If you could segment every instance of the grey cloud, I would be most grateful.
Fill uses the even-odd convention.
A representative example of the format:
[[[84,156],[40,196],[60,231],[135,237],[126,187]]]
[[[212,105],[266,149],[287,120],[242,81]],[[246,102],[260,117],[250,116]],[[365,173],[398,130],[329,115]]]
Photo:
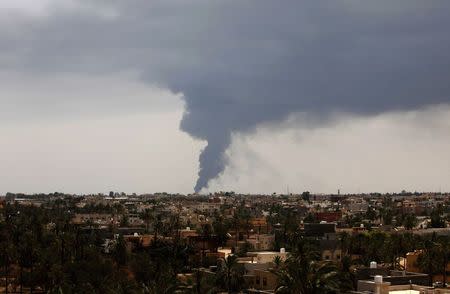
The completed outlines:
[[[370,191],[387,192],[406,190],[411,191],[450,191],[449,174],[450,155],[447,151],[450,147],[450,107],[438,107],[428,107],[421,111],[391,112],[368,117],[342,116],[336,119],[332,125],[321,126],[313,128],[299,128],[295,118],[290,119],[282,124],[273,124],[268,127],[260,126],[254,134],[234,135],[232,144],[226,153],[229,157],[226,169],[217,179],[210,181],[208,191],[231,190],[244,193],[261,193],[278,192],[285,193],[288,185],[291,191],[300,193],[306,190],[318,193],[334,193],[339,189],[344,193],[357,193]]]
[[[184,94],[186,109],[180,128],[195,137],[207,140],[208,144],[200,158],[201,167],[196,192],[208,185],[209,180],[220,174],[226,163],[224,152],[228,146],[232,132],[251,132],[258,124],[281,120],[291,113],[306,112],[325,119],[331,111],[341,111],[369,115],[386,111],[414,109],[433,104],[450,102],[450,34],[448,34],[450,5],[449,1],[373,1],[369,3],[357,1],[252,1],[238,1],[200,0],[194,1],[163,0],[159,1],[110,2],[98,1],[106,5],[113,5],[118,13],[117,18],[99,18],[91,14],[63,12],[35,22],[32,27],[22,26],[19,34],[8,34],[8,45],[0,41],[1,54],[11,54],[11,50],[26,48],[18,51],[20,58],[11,58],[10,62],[1,60],[5,66],[38,71],[71,71],[106,72],[122,69],[138,70],[144,80]],[[2,28],[0,32],[6,36],[6,29]]]

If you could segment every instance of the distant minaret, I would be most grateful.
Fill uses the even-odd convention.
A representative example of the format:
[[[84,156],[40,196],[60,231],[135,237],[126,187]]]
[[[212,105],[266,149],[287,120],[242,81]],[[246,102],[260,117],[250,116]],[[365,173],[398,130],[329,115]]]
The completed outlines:
[[[340,195],[340,189],[338,189],[338,195]]]

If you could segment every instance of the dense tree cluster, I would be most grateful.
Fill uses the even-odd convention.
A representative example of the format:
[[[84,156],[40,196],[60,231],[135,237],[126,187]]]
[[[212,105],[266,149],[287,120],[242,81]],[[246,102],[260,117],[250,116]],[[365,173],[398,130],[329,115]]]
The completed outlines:
[[[124,214],[124,205],[89,205],[79,208],[71,196],[45,202],[39,207],[14,204],[7,204],[1,209],[0,226],[0,273],[3,286],[21,293],[217,293],[222,291],[236,293],[245,289],[244,266],[237,259],[253,249],[249,244],[243,246],[233,255],[215,260],[212,264],[205,260],[198,261],[191,258],[194,248],[181,240],[178,234],[183,225],[176,214],[162,214],[157,202],[152,202],[153,206],[138,213],[145,226],[144,230],[153,237],[150,245],[145,247],[138,243],[130,250],[123,236],[117,232],[117,227],[109,226],[106,237],[104,230],[97,230],[96,224],[76,225],[71,221],[75,212]],[[449,237],[434,234],[424,235],[413,234],[410,230],[395,233],[372,229],[368,225],[368,230],[362,233],[339,233],[338,240],[342,253],[339,263],[320,259],[319,240],[305,237],[300,226],[305,222],[316,222],[315,216],[310,213],[303,217],[294,209],[284,207],[278,204],[272,204],[264,208],[267,212],[267,225],[256,229],[275,234],[274,249],[286,248],[290,253],[286,260],[275,259],[271,270],[278,280],[277,293],[347,293],[355,288],[354,268],[358,265],[368,265],[372,260],[394,269],[403,269],[399,259],[411,251],[420,250],[417,266],[427,273],[446,275],[446,266],[449,261],[450,249]],[[213,235],[219,246],[224,246],[231,237],[237,249],[241,234],[249,236],[252,211],[243,201],[235,205],[233,217],[225,217],[224,212],[228,207],[224,206],[210,216],[213,221],[198,228],[201,237],[208,238]],[[374,220],[381,217],[385,222],[403,224],[407,230],[418,222],[413,214],[394,215],[391,207],[387,205],[377,210],[370,208],[362,215],[356,215],[346,220],[348,226],[357,225],[366,220]],[[445,227],[443,207],[431,211],[431,227]],[[211,264],[216,267],[213,275],[203,269]],[[113,239],[109,250],[105,250],[105,238]],[[305,201],[309,201],[309,193],[301,196]],[[179,274],[186,274],[187,279],[180,279]],[[119,225],[126,226],[124,217]]]

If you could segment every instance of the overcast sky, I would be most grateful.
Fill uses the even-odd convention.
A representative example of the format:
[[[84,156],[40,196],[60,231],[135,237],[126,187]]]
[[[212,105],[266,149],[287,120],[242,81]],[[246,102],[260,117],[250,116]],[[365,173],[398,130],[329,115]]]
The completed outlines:
[[[1,0],[0,9],[0,192],[55,192],[81,193],[119,191],[142,193],[160,191],[190,193],[195,189],[204,192],[222,190],[255,193],[290,192],[368,192],[429,191],[450,190],[450,33],[450,1],[301,1],[199,0],[110,1],[104,0]]]

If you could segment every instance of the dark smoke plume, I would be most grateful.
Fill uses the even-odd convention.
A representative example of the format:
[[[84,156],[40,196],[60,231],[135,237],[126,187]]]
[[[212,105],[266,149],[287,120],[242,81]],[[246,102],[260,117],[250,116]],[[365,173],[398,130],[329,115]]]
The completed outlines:
[[[199,192],[223,171],[227,163],[224,154],[230,144],[233,133],[250,133],[260,124],[280,121],[290,114],[300,112],[313,116],[321,124],[331,112],[354,113],[360,115],[370,115],[386,111],[417,109],[430,104],[450,103],[450,1],[392,0],[361,1],[357,0],[302,0],[275,1],[271,0],[136,0],[131,6],[128,1],[91,1],[97,5],[110,5],[119,12],[112,19],[79,9],[72,13],[64,12],[37,21],[29,26],[27,22],[10,30],[0,25],[0,48],[8,58],[0,58],[0,65],[30,68],[34,71],[58,71],[106,72],[128,70],[140,72],[144,80],[183,94],[186,107],[180,128],[192,136],[207,141],[207,146],[201,153],[199,178],[194,191]],[[19,53],[17,58],[8,57]]]
[[[234,132],[248,132],[261,123],[281,120],[291,113],[302,112],[325,117],[332,111],[350,112],[365,115],[370,115],[386,111],[416,109],[426,105],[450,102],[450,35],[447,31],[450,26],[450,20],[442,11],[450,11],[448,4],[444,10],[428,9],[429,15],[425,16],[421,13],[422,5],[409,7],[408,14],[395,10],[377,11],[365,10],[366,6],[351,2],[355,10],[332,6],[328,9],[320,4],[302,4],[298,1],[282,8],[273,6],[268,1],[261,1],[257,11],[244,9],[234,14],[233,23],[221,23],[221,28],[211,34],[211,53],[201,61],[200,66],[178,75],[173,87],[183,92],[186,103],[186,111],[180,128],[195,137],[209,142],[200,157],[200,171],[195,191],[199,192],[223,171],[227,163],[224,155]],[[222,18],[231,17],[231,12],[225,9],[221,13]],[[229,37],[226,44],[215,39]]]

